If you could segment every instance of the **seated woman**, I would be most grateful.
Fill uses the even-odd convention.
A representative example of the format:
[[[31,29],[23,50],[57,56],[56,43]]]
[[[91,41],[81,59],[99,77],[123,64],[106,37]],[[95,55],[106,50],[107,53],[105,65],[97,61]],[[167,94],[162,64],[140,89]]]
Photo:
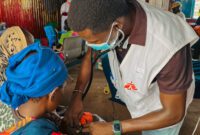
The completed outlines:
[[[5,70],[8,64],[8,59],[13,55],[17,53],[26,47],[27,47],[27,45],[31,44],[34,42],[34,38],[33,35],[28,32],[28,31],[17,26],[16,26],[8,28],[1,36],[0,39],[0,87],[6,79],[5,72]],[[17,122],[17,119],[13,113],[12,109],[8,106],[0,101],[0,132],[1,132],[10,127]]]
[[[6,104],[12,107],[14,115],[17,119],[16,123],[2,133],[4,135],[8,134],[19,135],[23,134],[28,135],[36,134],[38,135],[53,134],[57,134],[58,128],[55,123],[47,119],[43,118],[46,113],[51,112],[56,109],[59,104],[61,100],[62,95],[61,90],[63,84],[67,78],[68,73],[66,68],[64,64],[57,54],[50,49],[46,47],[42,47],[38,42],[27,47],[20,52],[14,55],[9,59],[9,63],[6,69],[6,79],[0,89],[0,100]]]

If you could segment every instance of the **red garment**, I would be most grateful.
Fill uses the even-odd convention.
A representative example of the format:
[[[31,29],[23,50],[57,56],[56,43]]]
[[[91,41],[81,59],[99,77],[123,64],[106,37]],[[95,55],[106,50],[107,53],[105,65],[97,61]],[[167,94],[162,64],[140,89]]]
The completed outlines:
[[[194,29],[198,36],[200,36],[200,26],[195,26]]]
[[[58,132],[54,132],[50,135],[62,135],[62,133]]]
[[[64,62],[65,58],[63,53],[59,53],[59,56]]]
[[[48,47],[49,46],[48,39],[46,38],[41,38],[41,43],[43,46],[47,46]]]

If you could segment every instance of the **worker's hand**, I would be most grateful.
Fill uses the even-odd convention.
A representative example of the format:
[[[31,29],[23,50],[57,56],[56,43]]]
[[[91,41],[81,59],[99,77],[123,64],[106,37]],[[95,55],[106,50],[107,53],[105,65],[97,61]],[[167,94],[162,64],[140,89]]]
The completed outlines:
[[[68,126],[75,127],[80,127],[80,122],[79,122],[81,117],[83,113],[83,107],[82,94],[77,92],[78,93],[74,93],[71,100],[69,107],[66,112],[65,114],[65,118],[64,118]]]
[[[99,122],[95,122],[97,123],[93,123],[85,125],[82,131],[84,133],[90,133],[90,135],[113,135],[112,124],[113,123]]]

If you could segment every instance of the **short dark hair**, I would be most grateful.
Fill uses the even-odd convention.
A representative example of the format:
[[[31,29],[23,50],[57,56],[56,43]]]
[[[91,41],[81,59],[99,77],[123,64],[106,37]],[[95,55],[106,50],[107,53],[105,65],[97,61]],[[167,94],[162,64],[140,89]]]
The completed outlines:
[[[68,23],[71,29],[77,32],[85,30],[86,28],[90,29],[95,33],[106,31],[117,18],[128,15],[130,10],[129,9],[128,2],[127,4],[126,0],[72,0],[70,10],[69,9]]]

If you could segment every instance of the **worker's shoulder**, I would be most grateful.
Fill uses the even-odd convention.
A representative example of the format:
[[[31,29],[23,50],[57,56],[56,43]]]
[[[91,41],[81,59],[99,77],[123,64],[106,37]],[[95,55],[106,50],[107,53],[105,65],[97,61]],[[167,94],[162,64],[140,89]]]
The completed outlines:
[[[146,12],[147,16],[147,34],[154,39],[156,39],[169,47],[171,47],[169,46],[171,43],[171,46],[178,45],[185,45],[196,40],[197,36],[193,29],[189,26],[187,22],[180,17],[171,13],[167,11],[162,11],[161,9],[157,9],[152,7],[149,7],[149,12]]]

